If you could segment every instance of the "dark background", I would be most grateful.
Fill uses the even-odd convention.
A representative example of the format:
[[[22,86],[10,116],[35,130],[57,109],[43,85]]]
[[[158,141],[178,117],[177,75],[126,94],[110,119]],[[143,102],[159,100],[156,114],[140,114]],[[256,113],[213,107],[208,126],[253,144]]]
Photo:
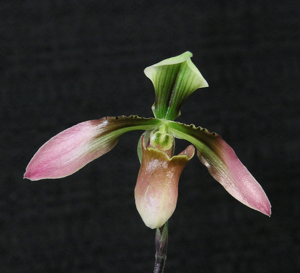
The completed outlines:
[[[215,181],[196,157],[188,165],[181,176],[177,208],[169,223],[169,245],[166,272],[208,272],[213,273],[252,272],[300,272],[300,197],[300,129],[300,96],[299,92],[300,78],[300,4],[296,0],[186,1],[127,1],[8,0],[0,2],[0,117],[1,121],[0,142],[0,268],[3,273],[79,272],[83,273],[114,272],[152,272],[154,259],[154,232],[144,225],[135,208],[133,193],[139,167],[136,145],[141,132],[135,132],[124,135],[115,149],[68,178],[35,182],[22,179],[27,163],[42,144],[60,131],[80,122],[109,115],[129,115],[152,116],[151,106],[154,100],[152,83],[143,74],[144,68],[166,58],[178,55],[188,50],[194,54],[193,61],[210,84],[209,88],[196,91],[186,103],[178,120],[202,126],[219,133],[235,150],[238,156],[264,188],[272,204],[273,213],[271,219],[250,209],[236,201]],[[177,147],[185,147],[186,143],[179,143]]]

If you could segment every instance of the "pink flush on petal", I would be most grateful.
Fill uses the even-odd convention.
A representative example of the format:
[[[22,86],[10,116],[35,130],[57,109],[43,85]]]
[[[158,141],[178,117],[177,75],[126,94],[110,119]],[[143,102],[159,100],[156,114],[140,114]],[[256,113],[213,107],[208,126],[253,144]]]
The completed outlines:
[[[65,130],[52,138],[40,148],[31,160],[27,167],[24,177],[32,180],[36,180],[50,178],[61,178],[72,174],[90,162],[111,150],[117,143],[117,139],[113,141],[103,149],[95,149],[96,142],[96,138],[95,138],[103,126],[108,122],[106,117],[98,120],[88,121],[80,123],[70,128]]]
[[[269,216],[271,215],[271,205],[264,191],[260,185],[247,169],[241,162],[236,155],[233,149],[218,135],[218,142],[215,148],[216,152],[221,158],[223,162],[220,164],[216,164],[217,161],[214,160],[198,150],[197,154],[202,163],[207,167],[211,175],[234,197],[239,201],[253,209],[257,210]]]
[[[117,143],[120,136],[125,133],[134,130],[152,130],[161,124],[161,121],[153,118],[141,118],[137,116],[119,116],[117,117],[106,117],[96,120],[92,120],[80,123],[60,133],[52,138],[40,148],[31,160],[27,167],[24,177],[32,180],[36,180],[50,178],[61,178],[72,174],[93,160],[103,155],[111,150]]]

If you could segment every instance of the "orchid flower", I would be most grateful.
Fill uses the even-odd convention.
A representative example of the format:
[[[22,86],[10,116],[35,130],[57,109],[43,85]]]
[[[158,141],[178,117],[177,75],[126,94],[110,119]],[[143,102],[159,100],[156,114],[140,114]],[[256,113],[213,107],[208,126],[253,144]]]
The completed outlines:
[[[135,198],[137,209],[147,227],[154,228],[161,228],[172,215],[176,206],[178,195],[178,181],[184,167],[194,155],[196,146],[198,159],[205,165],[212,176],[236,199],[247,206],[269,216],[271,215],[271,205],[263,189],[237,157],[232,148],[217,133],[211,133],[204,128],[185,124],[174,121],[180,114],[180,109],[185,100],[196,90],[208,86],[206,81],[191,60],[192,54],[188,51],[176,57],[170,58],[146,68],[144,73],[152,81],[155,91],[155,101],[152,107],[154,118],[146,118],[135,116],[128,116],[106,117],[96,120],[92,120],[80,123],[56,135],[43,145],[35,154],[28,165],[24,177],[33,180],[62,178],[73,174],[90,162],[103,155],[115,147],[122,134],[135,130],[145,130],[138,143],[138,154],[141,164],[135,189]],[[192,144],[178,155],[174,155],[175,138],[187,140]]]

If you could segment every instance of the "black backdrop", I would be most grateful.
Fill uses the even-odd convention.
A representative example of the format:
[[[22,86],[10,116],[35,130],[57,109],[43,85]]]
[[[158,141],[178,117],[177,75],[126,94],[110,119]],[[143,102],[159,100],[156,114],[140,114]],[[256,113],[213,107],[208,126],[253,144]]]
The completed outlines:
[[[114,150],[93,162],[77,173],[65,179],[34,182],[22,179],[26,165],[39,147],[53,135],[79,122],[109,115],[129,115],[152,116],[151,107],[155,97],[152,84],[143,74],[144,67],[189,50],[194,54],[193,61],[210,84],[209,88],[196,91],[182,109],[182,115],[178,120],[202,126],[219,133],[235,150],[238,156],[262,185],[272,203],[273,215],[269,218],[242,205],[229,195],[210,175],[196,157],[186,167],[180,181],[178,206],[169,223],[170,238],[166,272],[300,272],[299,194],[300,190],[300,150],[299,85],[300,5],[296,0],[184,1],[131,1],[5,0],[0,2],[0,65],[1,122],[0,238],[0,267],[2,273],[69,272],[93,273],[100,272],[152,272],[154,257],[154,231],[145,227],[135,208],[133,192],[139,167],[136,145],[141,132],[133,132],[123,136]]]

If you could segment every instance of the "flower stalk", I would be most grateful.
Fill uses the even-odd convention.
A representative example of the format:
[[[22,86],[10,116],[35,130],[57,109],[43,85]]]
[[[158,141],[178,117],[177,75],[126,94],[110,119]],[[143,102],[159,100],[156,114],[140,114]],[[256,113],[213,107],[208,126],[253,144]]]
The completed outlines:
[[[168,236],[168,222],[167,222],[161,227],[156,229],[155,244],[156,252],[155,256],[154,273],[163,273],[167,256]]]

